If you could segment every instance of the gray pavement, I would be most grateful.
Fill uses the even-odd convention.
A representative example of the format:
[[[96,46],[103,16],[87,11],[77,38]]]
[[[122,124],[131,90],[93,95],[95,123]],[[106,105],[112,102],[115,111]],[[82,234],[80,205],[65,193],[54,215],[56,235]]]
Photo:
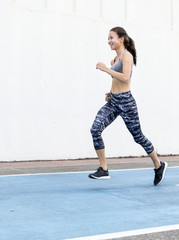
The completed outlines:
[[[57,160],[25,161],[2,162],[0,162],[0,175],[9,175],[24,174],[47,173],[69,172],[88,171],[93,171],[97,169],[99,165],[98,159],[81,159],[79,160]],[[128,158],[113,158],[107,159],[109,172],[110,170],[123,169],[147,168],[153,168],[153,164],[149,157],[130,157]],[[179,156],[161,156],[160,159],[162,161],[168,161],[168,167],[179,166]]]
[[[126,237],[111,239],[112,240],[179,240],[179,230],[174,230],[176,231],[168,231],[157,233],[148,234],[140,235],[136,236]]]
[[[0,162],[0,175],[9,175],[28,174],[49,173],[68,172],[89,171],[93,171],[99,166],[98,159],[80,159],[78,160],[66,160],[32,161],[28,161]],[[153,168],[153,165],[151,161],[148,157],[138,157],[136,158],[132,157],[127,158],[115,158],[107,159],[108,165],[109,170],[122,169],[148,168]],[[135,236],[118,238],[112,239],[110,240],[119,240],[117,239],[124,240],[179,240],[179,230],[175,230],[173,231],[169,231],[157,233],[147,234]],[[167,161],[169,167],[179,166],[179,156],[160,156],[160,161]]]

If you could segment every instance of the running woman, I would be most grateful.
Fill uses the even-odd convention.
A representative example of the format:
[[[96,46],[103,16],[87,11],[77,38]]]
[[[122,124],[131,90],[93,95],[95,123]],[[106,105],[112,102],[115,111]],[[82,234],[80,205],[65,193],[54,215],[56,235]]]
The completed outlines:
[[[100,166],[95,173],[89,174],[89,178],[98,179],[106,179],[110,178],[107,166],[105,155],[105,148],[103,140],[101,135],[104,129],[112,123],[118,116],[122,117],[127,128],[132,135],[134,139],[134,141],[142,146],[153,162],[155,169],[154,185],[159,185],[163,180],[167,166],[167,162],[161,162],[158,157],[151,142],[145,137],[141,130],[136,102],[131,93],[130,85],[132,73],[133,63],[135,66],[137,61],[135,45],[133,40],[129,37],[127,33],[123,28],[119,27],[115,27],[110,30],[108,38],[108,43],[111,49],[112,50],[116,51],[116,56],[111,62],[111,68],[108,68],[104,63],[100,62],[97,63],[96,68],[109,74],[112,78],[112,82],[111,91],[107,93],[105,99],[107,102],[98,112],[91,129],[92,136],[95,150],[99,159]]]

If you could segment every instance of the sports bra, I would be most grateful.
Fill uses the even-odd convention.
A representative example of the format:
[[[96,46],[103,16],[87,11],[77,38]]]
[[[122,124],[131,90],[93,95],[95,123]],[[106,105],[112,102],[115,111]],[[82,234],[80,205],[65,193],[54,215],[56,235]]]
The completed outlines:
[[[116,63],[113,63],[115,64],[111,66],[111,69],[117,72],[118,72],[122,73],[123,67],[123,63],[122,65],[121,59],[125,51],[127,51],[127,48],[121,55],[119,59]],[[132,69],[131,72],[130,76],[132,76]]]
[[[118,72],[122,73],[122,70],[123,66],[121,61],[119,57],[119,60],[115,63],[113,63],[115,64],[111,66],[111,69]]]

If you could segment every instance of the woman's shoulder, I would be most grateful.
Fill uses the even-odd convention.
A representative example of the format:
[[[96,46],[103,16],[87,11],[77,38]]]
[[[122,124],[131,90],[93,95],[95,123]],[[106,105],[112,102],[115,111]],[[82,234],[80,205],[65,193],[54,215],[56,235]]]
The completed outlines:
[[[133,58],[132,54],[127,50],[126,50],[124,54],[123,55],[123,56],[131,58]]]
[[[127,50],[126,49],[125,53],[124,53],[122,58],[124,59],[122,60],[129,60],[133,61],[133,57],[131,53]]]

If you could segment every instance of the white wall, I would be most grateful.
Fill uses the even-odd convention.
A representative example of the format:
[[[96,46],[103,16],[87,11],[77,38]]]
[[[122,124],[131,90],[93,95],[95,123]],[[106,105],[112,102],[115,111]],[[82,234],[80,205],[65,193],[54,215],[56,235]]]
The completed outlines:
[[[89,131],[97,111],[104,103],[104,94],[110,90],[111,77],[106,74],[95,69],[96,63],[101,60],[108,65],[115,53],[110,51],[107,41],[108,33],[111,28],[118,25],[123,26],[135,41],[138,55],[138,64],[133,73],[132,82],[132,88],[133,94],[137,101],[143,132],[154,144],[159,154],[179,154],[178,136],[179,132],[179,110],[178,83],[179,69],[178,65],[179,45],[179,0],[173,0],[48,0],[0,0],[0,64],[1,68],[0,73],[0,161],[24,160],[69,159],[96,157]],[[146,155],[144,150],[134,142],[121,119],[119,117],[111,126],[104,131],[103,135],[106,147],[107,157]]]

